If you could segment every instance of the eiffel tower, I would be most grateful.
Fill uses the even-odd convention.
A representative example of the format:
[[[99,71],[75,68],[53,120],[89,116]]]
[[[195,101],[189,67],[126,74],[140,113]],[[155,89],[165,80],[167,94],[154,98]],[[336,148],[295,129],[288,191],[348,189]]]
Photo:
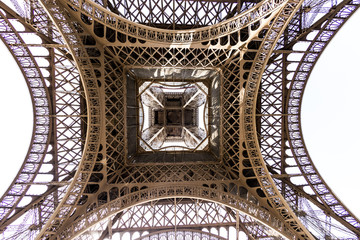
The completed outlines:
[[[305,87],[310,74],[319,57],[332,38],[360,5],[360,0],[261,0],[161,0],[157,1],[99,0],[13,0],[0,3],[0,36],[20,67],[30,91],[34,113],[34,130],[28,153],[18,174],[1,199],[0,210],[1,239],[256,239],[360,239],[360,221],[341,203],[318,173],[307,151],[301,131],[300,108]]]

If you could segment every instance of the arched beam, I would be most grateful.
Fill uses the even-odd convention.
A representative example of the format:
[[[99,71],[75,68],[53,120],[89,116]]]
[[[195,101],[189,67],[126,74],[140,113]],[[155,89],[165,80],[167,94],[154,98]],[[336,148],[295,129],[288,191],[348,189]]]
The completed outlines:
[[[169,185],[169,186],[149,188],[125,195],[115,199],[83,215],[74,221],[55,237],[58,239],[69,238],[74,238],[82,234],[88,229],[103,220],[107,219],[120,212],[130,207],[149,202],[154,200],[180,197],[181,198],[196,198],[224,205],[235,210],[237,210],[247,215],[277,232],[280,235],[292,239],[293,235],[285,226],[282,220],[278,219],[273,216],[266,210],[236,195],[235,195],[214,189],[193,185],[186,186],[176,185]]]
[[[307,182],[306,186],[312,190],[304,191],[310,196],[309,200],[319,205],[325,206],[324,210],[331,216],[352,231],[358,236],[360,236],[360,222],[332,192],[328,185],[325,182],[314,165],[307,150],[303,136],[301,126],[301,105],[306,85],[312,71],[315,66],[317,61],[335,35],[356,10],[360,7],[360,2],[348,0],[342,2],[327,15],[318,21],[322,24],[317,27],[315,31],[316,35],[311,39],[307,37],[314,31],[309,31],[303,34],[298,42],[311,42],[305,50],[299,52],[304,54],[299,62],[295,62],[297,67],[293,74],[288,94],[287,111],[290,115],[286,118],[288,136],[291,148],[295,158],[298,167]]]

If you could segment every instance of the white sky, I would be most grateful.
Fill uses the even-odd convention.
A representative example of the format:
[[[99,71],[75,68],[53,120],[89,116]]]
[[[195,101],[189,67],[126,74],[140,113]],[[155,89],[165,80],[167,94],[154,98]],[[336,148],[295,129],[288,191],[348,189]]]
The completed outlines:
[[[360,155],[358,151],[360,148],[360,98],[359,100],[360,78],[359,72],[360,66],[360,47],[358,39],[360,38],[360,11],[358,10],[340,30],[326,49],[317,63],[312,73],[305,91],[302,109],[302,128],[305,142],[311,157],[317,168],[326,182],[335,193],[356,216],[360,217]]]
[[[358,26],[360,22],[360,12],[358,11],[340,31],[321,57],[312,74],[306,89],[302,110],[303,131],[308,149],[315,164],[327,183],[353,213],[360,217],[360,193],[359,189],[360,177],[359,171],[360,167],[360,155],[357,150],[360,149],[360,130],[359,123],[360,111],[359,102],[360,76],[358,72],[360,65],[360,46],[358,40],[360,36],[360,30]],[[8,51],[0,44],[0,62],[1,82],[0,107],[1,111],[0,124],[0,147],[2,166],[0,170],[0,195],[4,192],[15,176],[27,152],[32,132],[32,112],[29,93],[21,73]]]
[[[4,193],[16,175],[27,153],[32,134],[33,124],[33,117],[31,100],[28,88],[21,72],[12,56],[1,40],[0,41],[0,70],[1,74],[0,103],[1,114],[0,121],[0,148],[1,156],[0,160],[2,163],[0,169],[0,196]]]

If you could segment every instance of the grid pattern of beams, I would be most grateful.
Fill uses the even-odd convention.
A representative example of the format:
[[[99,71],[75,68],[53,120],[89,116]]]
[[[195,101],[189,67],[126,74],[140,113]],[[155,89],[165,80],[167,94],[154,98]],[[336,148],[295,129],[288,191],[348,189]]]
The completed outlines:
[[[13,184],[2,200],[2,228],[15,229],[14,239],[27,233],[34,237],[56,239],[66,238],[93,239],[96,231],[101,239],[119,233],[140,231],[144,233],[151,227],[163,233],[151,232],[152,236],[173,236],[169,228],[180,228],[183,234],[190,229],[191,234],[203,234],[204,225],[217,224],[227,229],[234,228],[247,234],[250,239],[267,238],[313,239],[313,229],[304,224],[314,215],[312,210],[300,218],[295,214],[310,208],[302,203],[305,197],[353,233],[347,236],[359,236],[359,222],[332,194],[312,165],[302,139],[299,120],[301,97],[309,74],[316,60],[332,37],[359,5],[358,1],[344,1],[315,24],[307,13],[313,11],[322,12],[324,1],[315,4],[307,2],[267,0],[256,6],[254,2],[190,1],[149,1],[145,3],[121,1],[103,2],[58,0],[26,3],[24,9],[17,3],[14,11],[2,3],[1,38],[6,42],[22,69],[33,95],[37,130],[44,126],[49,130],[35,137],[31,148],[36,150],[40,157],[30,165],[28,156],[14,183],[28,179],[25,185]],[[221,159],[211,162],[164,164],[132,164],[127,161],[127,112],[126,97],[127,79],[131,73],[128,68],[177,68],[210,69],[218,72],[221,79],[220,116],[223,124],[220,132],[222,140]],[[43,42],[36,47],[46,50],[50,66],[40,67],[28,47],[36,46],[22,40],[20,31],[12,26],[10,19],[24,24],[27,30],[40,36]],[[291,176],[286,173],[287,161],[290,157],[295,163],[292,167],[299,171],[298,175],[307,181],[306,185],[294,183]],[[299,52],[303,58],[289,61],[294,43],[309,43],[307,49]],[[35,184],[46,185],[46,191],[35,194],[29,191]],[[45,173],[52,178],[44,183],[35,183],[33,179]],[[22,220],[27,227],[23,229],[11,225],[16,220]],[[31,197],[30,203],[20,207],[20,200]],[[297,64],[297,70],[287,70],[290,62]],[[317,36],[309,41],[306,36],[317,30]],[[186,9],[198,17],[192,18],[184,13]],[[51,156],[52,160],[43,162],[45,154]],[[41,76],[45,70],[49,72],[49,78]],[[40,171],[48,166],[53,168],[49,171]],[[289,156],[287,149],[291,149],[294,156]],[[219,232],[212,237],[220,239]],[[34,76],[42,81],[33,82]],[[9,216],[14,208],[16,214]],[[250,12],[241,12],[250,7]]]

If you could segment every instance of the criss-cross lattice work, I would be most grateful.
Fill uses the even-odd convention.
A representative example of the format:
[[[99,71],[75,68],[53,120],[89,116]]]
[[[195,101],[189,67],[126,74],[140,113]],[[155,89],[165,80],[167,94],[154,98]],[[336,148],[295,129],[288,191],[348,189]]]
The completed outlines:
[[[336,5],[327,13],[329,2],[266,0],[258,4],[254,1],[109,1],[13,1],[15,10],[1,3],[0,35],[23,70],[34,100],[36,124],[31,149],[19,174],[2,199],[0,209],[2,236],[7,239],[18,239],[27,236],[40,239],[98,239],[130,237],[134,239],[196,239],[200,237],[212,239],[234,239],[236,234],[243,233],[250,239],[275,239],[356,238],[360,235],[359,222],[330,191],[313,166],[303,143],[299,118],[302,93],[310,71],[327,43],[358,6],[358,2],[348,0]],[[136,103],[138,90],[135,81],[158,81],[163,78],[170,82],[209,78],[209,97],[214,103],[208,117],[211,128],[209,146],[203,150],[190,153],[179,151],[159,151],[153,155],[137,149],[139,108]],[[43,41],[39,44],[27,41],[21,33],[18,22]],[[43,66],[34,48],[44,52],[44,58],[51,64]],[[304,50],[291,53],[297,43],[306,43]],[[47,187],[42,192],[32,191],[35,184]],[[51,176],[44,182],[37,182],[37,176]],[[141,156],[147,161],[135,161],[134,154]],[[341,232],[330,231],[333,224]],[[307,36],[318,33],[311,41]],[[298,174],[288,174],[295,169]]]
[[[236,2],[209,2],[187,1],[180,2],[167,0],[165,1],[151,2],[140,2],[132,1],[134,2],[120,1],[109,1],[103,5],[112,11],[131,21],[141,23],[146,25],[155,26],[155,27],[159,25],[163,28],[177,28],[180,26],[187,26],[196,27],[212,25],[222,21],[228,17],[228,13],[235,10],[238,7]],[[158,13],[162,11],[162,15]]]
[[[217,231],[225,231],[229,237],[234,230],[235,232],[236,219],[240,219],[242,223],[242,230],[248,234],[251,233],[255,236],[260,237],[266,237],[267,228],[263,226],[258,226],[251,218],[238,212],[233,212],[230,208],[222,207],[215,203],[206,202],[196,199],[170,199],[168,200],[161,200],[155,201],[150,204],[145,204],[136,206],[116,215],[110,223],[112,227],[111,233],[113,237],[124,236],[124,233],[129,233],[135,238],[138,230],[147,231],[154,230],[156,235],[168,228],[166,231],[170,233],[175,227],[177,232],[186,231],[193,232],[197,232],[204,228],[210,229],[217,228]],[[108,221],[104,221],[101,237],[109,234],[107,227]],[[198,230],[187,228],[192,225],[196,225]],[[83,239],[85,235],[81,235],[78,239]],[[222,230],[217,226],[222,225]],[[148,216],[145,220],[142,216]]]

